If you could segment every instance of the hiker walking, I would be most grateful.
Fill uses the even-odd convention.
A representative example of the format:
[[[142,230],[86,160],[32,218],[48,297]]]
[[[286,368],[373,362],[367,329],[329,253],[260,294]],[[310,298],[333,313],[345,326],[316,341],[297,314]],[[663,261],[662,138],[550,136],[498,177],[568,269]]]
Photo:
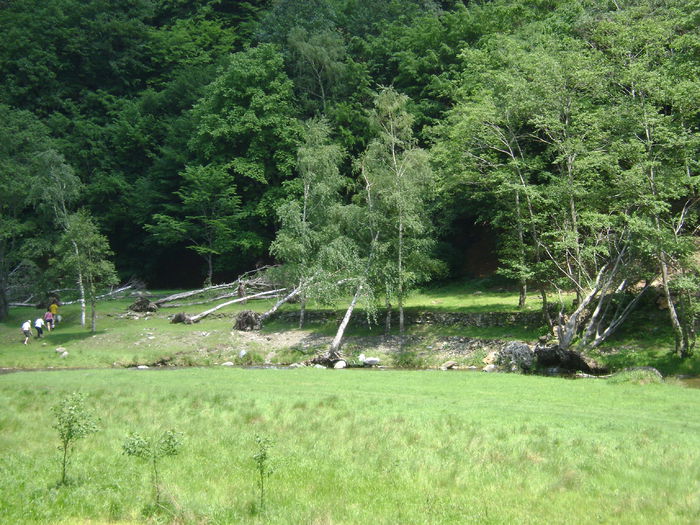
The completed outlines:
[[[37,338],[42,338],[43,336],[43,328],[45,325],[45,323],[42,317],[38,317],[35,321],[34,325],[36,330],[37,330]]]
[[[54,298],[49,306],[49,311],[51,312],[53,320],[53,327],[54,329],[60,320],[60,318],[58,314],[58,309],[59,309],[57,300],[55,299]]]
[[[44,315],[44,319],[47,329],[50,333],[53,327],[53,315],[50,310],[47,310],[45,314]]]
[[[25,337],[24,344],[27,345],[32,335],[31,326],[31,321],[27,319],[22,325],[21,329]]]

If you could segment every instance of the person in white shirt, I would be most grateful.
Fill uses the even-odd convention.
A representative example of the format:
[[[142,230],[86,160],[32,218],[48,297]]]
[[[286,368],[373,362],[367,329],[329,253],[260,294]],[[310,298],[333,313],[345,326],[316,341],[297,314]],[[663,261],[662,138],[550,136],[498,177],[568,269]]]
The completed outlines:
[[[43,328],[45,325],[45,323],[42,317],[38,317],[35,321],[34,325],[36,330],[37,330],[37,338],[42,338],[43,334]]]
[[[30,339],[32,334],[31,329],[31,322],[32,321],[28,320],[22,324],[22,328],[21,329],[25,336],[24,344],[26,345]]]

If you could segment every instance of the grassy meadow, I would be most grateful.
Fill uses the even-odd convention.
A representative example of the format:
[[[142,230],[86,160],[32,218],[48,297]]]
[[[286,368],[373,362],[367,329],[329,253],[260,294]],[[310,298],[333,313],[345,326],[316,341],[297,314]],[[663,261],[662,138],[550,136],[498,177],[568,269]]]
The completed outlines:
[[[696,523],[700,508],[700,390],[665,384],[636,384],[464,372],[192,368],[177,370],[81,370],[0,374],[0,445],[5,452],[0,458],[0,514],[4,523],[315,523],[321,524],[474,523]],[[77,443],[67,486],[60,486],[58,442],[50,407],[72,390],[86,393],[88,405],[101,417],[100,431]],[[129,431],[147,433],[156,428],[182,431],[185,445],[180,455],[161,461],[163,505],[153,506],[147,466],[121,453],[121,444]],[[275,442],[269,454],[275,471],[268,479],[264,512],[259,511],[254,461],[255,435],[267,436]]]
[[[266,310],[274,304],[274,300],[263,300],[231,305],[194,325],[170,324],[169,317],[179,311],[195,313],[208,309],[213,305],[199,305],[182,308],[162,308],[157,313],[133,319],[125,315],[132,298],[100,302],[98,306],[97,332],[93,334],[79,325],[79,306],[75,304],[61,307],[62,323],[42,340],[34,339],[25,347],[19,327],[25,319],[33,320],[44,312],[34,308],[12,308],[9,317],[0,323],[0,368],[30,368],[125,367],[163,363],[180,366],[209,366],[229,361],[244,365],[261,364],[266,361],[286,363],[311,357],[317,348],[316,339],[333,336],[338,324],[335,319],[321,323],[309,323],[304,330],[296,330],[296,323],[278,320],[270,321],[256,338],[231,330],[234,315],[243,309]],[[499,289],[481,292],[472,282],[418,292],[407,300],[407,309],[482,313],[490,311],[517,312],[517,294]],[[542,330],[535,327],[526,328],[517,326],[477,328],[424,326],[417,325],[408,327],[408,334],[420,338],[419,351],[426,351],[439,338],[459,336],[493,339],[536,339]],[[383,321],[379,316],[375,326],[351,326],[346,333],[349,338],[376,338],[384,334]],[[350,341],[347,348],[351,356],[367,351],[366,346],[356,346]],[[270,339],[281,339],[276,352],[270,356]],[[59,347],[64,348],[69,352],[68,358],[60,358],[55,349]],[[283,306],[283,311],[294,312],[299,309],[297,304]],[[534,295],[528,308],[534,310],[540,307]],[[312,305],[313,309],[330,311],[334,308]],[[238,358],[241,348],[247,351],[246,359]],[[360,318],[366,315],[360,308],[354,316]],[[343,304],[338,304],[338,317],[342,316]],[[439,363],[426,359],[428,363],[439,367]],[[286,339],[285,334],[294,335]]]
[[[294,321],[279,319],[268,322],[260,333],[242,333],[231,330],[234,315],[243,309],[266,310],[273,304],[273,300],[252,301],[247,304],[231,305],[194,325],[170,324],[169,317],[180,310],[198,314],[212,305],[197,305],[184,308],[164,308],[153,314],[133,318],[127,315],[127,308],[133,298],[100,302],[98,309],[97,333],[80,328],[78,304],[61,307],[64,322],[41,340],[34,339],[25,347],[19,327],[24,320],[36,318],[43,311],[33,308],[12,308],[9,317],[0,323],[0,368],[24,369],[49,368],[123,368],[141,365],[214,366],[228,361],[242,365],[290,363],[308,358],[325,345],[335,332],[345,305],[339,304],[336,309],[311,305],[313,309],[334,312],[326,322],[310,322],[300,331]],[[673,338],[664,312],[648,310],[632,317],[621,331],[593,354],[596,359],[614,369],[636,366],[655,366],[665,375],[700,375],[700,355],[683,361],[672,355]],[[447,355],[439,349],[450,344],[450,339],[513,340],[534,341],[546,331],[545,327],[527,326],[473,327],[425,325],[409,325],[407,348],[418,355],[423,366],[438,367],[447,359],[454,359],[462,366],[479,366],[486,352]],[[517,292],[475,281],[458,283],[416,291],[406,300],[407,310],[464,313],[517,312]],[[346,354],[351,361],[361,353],[379,355],[385,364],[392,364],[392,349],[382,346],[383,320],[379,311],[375,326],[351,325],[347,331]],[[541,306],[539,296],[532,294],[528,300],[527,311],[537,311]],[[298,312],[298,305],[283,306],[283,312]],[[69,352],[67,358],[60,358],[55,348],[63,348]],[[363,310],[357,310],[355,319],[367,316]],[[246,357],[240,357],[241,350],[246,350]]]

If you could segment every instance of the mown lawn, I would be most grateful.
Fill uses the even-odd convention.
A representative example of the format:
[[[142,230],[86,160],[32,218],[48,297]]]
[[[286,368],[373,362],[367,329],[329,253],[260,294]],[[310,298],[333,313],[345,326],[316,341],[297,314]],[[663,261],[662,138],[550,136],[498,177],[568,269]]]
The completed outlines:
[[[248,370],[215,368],[166,371],[107,370],[10,373],[0,376],[0,449],[0,511],[3,523],[331,523],[335,524],[456,523],[695,523],[700,513],[700,390],[662,384],[643,385],[611,384],[602,380],[580,380],[459,372],[415,371]],[[88,394],[88,404],[101,416],[101,431],[79,443],[69,471],[70,485],[59,487],[58,441],[50,408],[60,397],[74,390]],[[164,507],[152,507],[147,467],[120,452],[127,431],[148,432],[156,428],[173,428],[184,433],[185,446],[181,454],[162,463]],[[274,440],[271,456],[276,470],[269,479],[265,513],[259,514],[253,457],[256,433]]]

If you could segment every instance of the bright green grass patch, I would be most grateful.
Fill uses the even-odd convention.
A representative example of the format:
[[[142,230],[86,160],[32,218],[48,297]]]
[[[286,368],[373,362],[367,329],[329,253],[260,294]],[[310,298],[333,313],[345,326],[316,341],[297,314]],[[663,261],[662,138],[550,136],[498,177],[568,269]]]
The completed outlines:
[[[693,523],[700,512],[700,390],[657,384],[643,386],[592,381],[473,373],[373,371],[192,369],[173,371],[77,371],[16,373],[0,376],[0,447],[7,452],[0,457],[0,506],[5,523],[163,522],[194,523],[563,523]],[[88,394],[88,403],[102,416],[101,432],[78,443],[69,486],[58,488],[57,438],[49,408],[62,396],[77,389]],[[161,463],[166,508],[152,515],[147,470],[120,452],[127,431],[146,432],[155,427],[173,428],[186,434],[183,454]],[[277,469],[269,480],[265,516],[256,515],[255,454],[254,434],[269,436],[275,443],[270,453]]]

